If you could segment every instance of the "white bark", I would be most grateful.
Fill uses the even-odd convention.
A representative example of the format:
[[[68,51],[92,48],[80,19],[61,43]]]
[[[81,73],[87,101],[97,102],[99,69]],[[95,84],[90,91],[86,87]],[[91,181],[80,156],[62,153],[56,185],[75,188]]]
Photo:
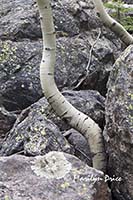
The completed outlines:
[[[124,43],[128,45],[133,44],[133,36],[129,34],[123,26],[111,17],[109,15],[106,11],[103,5],[102,0],[93,0],[94,3],[101,19],[105,25],[111,29],[114,33],[118,35],[118,36]]]
[[[89,143],[92,155],[93,167],[103,171],[105,171],[106,166],[106,162],[104,148],[102,135],[101,130],[99,127],[91,118],[84,114],[79,111],[70,104],[58,90],[54,80],[54,74],[55,56],[56,48],[55,35],[55,31],[53,22],[52,11],[50,5],[50,0],[37,0],[40,14],[42,32],[43,36],[43,53],[42,60],[40,66],[40,73],[41,85],[45,96],[52,107],[55,111],[57,115],[67,122],[74,128],[82,133],[87,139]]]

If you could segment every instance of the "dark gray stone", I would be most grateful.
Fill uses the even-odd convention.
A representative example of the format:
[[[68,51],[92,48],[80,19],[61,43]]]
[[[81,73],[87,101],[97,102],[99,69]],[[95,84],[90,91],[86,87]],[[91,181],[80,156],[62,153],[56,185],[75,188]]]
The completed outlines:
[[[65,121],[61,121],[59,117],[57,117],[51,108],[44,97],[37,102],[30,107],[24,110],[18,118],[12,129],[9,134],[2,146],[0,151],[1,155],[8,155],[24,150],[24,153],[32,155],[44,154],[51,150],[62,150],[66,151],[71,149],[63,136],[57,127],[58,126],[62,132],[70,128]],[[70,103],[78,109],[83,112],[87,114],[91,117],[102,127],[104,126],[104,98],[96,91],[64,91],[63,93]]]
[[[123,178],[121,182],[112,182],[111,186],[114,197],[119,200],[133,200],[133,125],[133,96],[132,92],[133,84],[132,80],[133,72],[133,45],[130,45],[124,52],[115,63],[108,82],[108,90],[106,102],[106,124],[104,133],[105,137],[107,150],[109,158],[108,165],[108,171],[111,177],[113,175]]]
[[[40,87],[39,68],[39,63],[41,59],[41,49],[42,45],[38,42],[35,41],[31,42],[27,41],[19,42],[4,41],[3,43],[1,40],[0,45],[0,93],[3,99],[3,103],[2,103],[6,109],[11,111],[14,110],[21,110],[26,107],[30,105],[34,102],[37,101],[42,94],[41,85]]]
[[[80,35],[80,37],[66,38],[65,37],[57,39],[57,60],[55,68],[55,78],[59,89],[66,88],[72,88],[76,90],[85,89],[95,89],[99,91],[103,96],[106,92],[106,83],[108,79],[108,75],[114,60],[115,53],[117,48],[110,42],[106,39],[100,39],[94,49],[92,57],[91,64],[89,67],[89,74],[87,78],[80,84],[79,84],[85,75],[86,74],[85,70],[89,60],[90,43],[92,44],[96,38],[96,33],[94,30],[90,35],[87,33]],[[21,42],[14,42],[8,41],[0,42],[0,50],[1,54],[0,59],[1,62],[0,67],[0,92],[3,98],[3,103],[4,107],[8,110],[21,110],[25,108],[35,102],[43,95],[40,84],[39,73],[39,65],[41,60],[42,42],[40,41],[32,41],[26,40]],[[91,39],[93,36],[95,39]]]
[[[32,0],[25,2],[25,0],[2,0],[0,3],[0,28],[1,26],[0,33],[0,38],[3,40],[8,39],[16,41],[17,40],[21,40],[27,38],[34,40],[41,38],[41,31],[39,18],[39,14],[37,6],[36,1]],[[52,1],[53,12],[56,31],[58,31],[58,35],[68,35],[72,36],[79,33],[79,22],[75,19],[71,13],[67,11],[67,7],[66,6],[62,6],[58,1]]]
[[[61,151],[70,152],[73,150],[72,149],[65,138],[63,136],[56,125],[43,114],[45,110],[41,109],[41,108],[37,110],[36,105],[31,109],[31,113],[29,108],[24,110],[20,115],[16,121],[8,136],[3,143],[0,152],[1,155],[10,155],[18,152],[22,152],[23,154],[32,156],[39,155],[43,155],[49,152],[50,151]]]
[[[5,110],[4,107],[0,107],[0,145],[2,141],[6,134],[12,127],[17,117],[17,115],[13,113],[11,113]]]
[[[109,194],[108,190],[107,185],[104,180],[104,176],[102,172],[89,167],[82,162],[78,159],[73,156],[59,152],[51,152],[43,156],[31,157],[27,157],[18,155],[7,157],[0,158],[0,199],[3,200],[7,199],[20,200],[53,200],[66,200],[70,199],[75,200],[109,200]],[[90,177],[96,178],[98,180],[94,180]]]
[[[57,62],[55,74],[57,85],[61,88],[72,88],[76,90],[90,89],[94,89],[98,90],[101,94],[105,95],[106,91],[106,84],[108,77],[109,72],[111,69],[111,67],[114,62],[114,54],[113,50],[112,45],[108,40],[103,37],[102,39],[99,39],[99,41],[95,46],[92,53],[92,58],[90,64],[88,68],[88,75],[85,79],[86,72],[86,68],[88,64],[90,55],[90,50],[91,46],[98,35],[97,31],[93,31],[89,33],[82,34],[77,37],[73,38],[59,38],[57,45]],[[93,36],[95,39],[92,39]]]
[[[73,129],[71,129],[67,131],[64,134],[64,135],[67,139],[69,143],[73,146],[75,150],[74,155],[80,159],[81,160],[85,162],[88,166],[92,166],[91,154],[90,151],[88,143],[86,139],[82,134],[77,131]]]
[[[79,23],[80,32],[97,28],[102,26],[102,24],[96,13],[94,9],[94,5],[92,0],[63,0],[62,3],[63,7],[66,7],[69,13],[71,13],[74,17]]]

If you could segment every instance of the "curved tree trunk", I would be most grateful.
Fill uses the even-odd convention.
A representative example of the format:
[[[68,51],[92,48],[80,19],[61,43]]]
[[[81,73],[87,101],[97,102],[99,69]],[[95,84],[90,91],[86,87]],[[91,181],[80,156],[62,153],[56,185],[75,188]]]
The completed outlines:
[[[93,1],[95,5],[99,15],[104,24],[110,28],[114,33],[116,33],[123,42],[128,45],[133,44],[133,36],[128,33],[123,26],[111,17],[109,15],[106,11],[103,5],[102,0],[93,0]]]
[[[37,0],[40,14],[41,25],[43,37],[43,54],[41,63],[40,68],[40,73],[41,85],[45,96],[52,107],[55,111],[57,115],[67,122],[74,128],[82,133],[87,139],[89,143],[92,156],[93,167],[103,171],[105,171],[106,165],[105,153],[104,148],[102,135],[101,130],[99,127],[91,118],[77,110],[77,109],[70,104],[58,90],[54,80],[54,74],[55,56],[56,48],[55,35],[55,31],[53,21],[52,12],[49,0]]]

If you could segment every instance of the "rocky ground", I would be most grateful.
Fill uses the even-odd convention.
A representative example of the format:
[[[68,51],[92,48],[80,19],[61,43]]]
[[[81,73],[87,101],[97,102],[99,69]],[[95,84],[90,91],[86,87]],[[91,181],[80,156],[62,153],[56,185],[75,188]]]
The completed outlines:
[[[121,181],[115,180],[106,182],[103,173],[92,168],[92,164],[90,152],[88,144],[86,140],[80,133],[68,126],[65,122],[60,120],[48,104],[42,92],[39,77],[39,65],[41,60],[42,50],[42,40],[38,9],[35,0],[2,0],[0,3],[0,200],[18,200],[45,199],[49,200],[58,199],[87,200],[132,200],[133,196],[133,136],[132,123],[133,97],[132,92],[133,46],[126,47],[111,31],[102,24],[96,13],[93,3],[89,0],[62,0],[64,1],[53,0],[52,5],[55,25],[57,36],[57,54],[55,70],[55,78],[58,87],[71,104],[81,111],[88,115],[97,122],[102,129],[108,161],[107,166],[107,173],[109,177],[121,177]],[[87,63],[89,63],[88,68],[89,74],[85,79]],[[95,44],[91,53],[91,47]],[[95,178],[95,182],[91,177]]]

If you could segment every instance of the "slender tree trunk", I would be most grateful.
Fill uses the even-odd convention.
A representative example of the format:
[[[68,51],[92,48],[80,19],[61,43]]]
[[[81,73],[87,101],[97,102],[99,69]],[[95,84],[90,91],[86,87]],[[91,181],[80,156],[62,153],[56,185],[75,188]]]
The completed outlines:
[[[104,148],[102,135],[101,130],[99,127],[91,118],[84,114],[79,111],[70,104],[58,90],[54,80],[54,74],[55,56],[56,48],[55,35],[55,31],[53,21],[52,12],[50,4],[50,0],[37,0],[40,14],[41,25],[43,37],[43,53],[42,60],[40,66],[40,73],[41,85],[45,96],[52,107],[55,111],[57,115],[67,122],[74,128],[83,134],[87,139],[89,143],[92,156],[93,167],[103,171],[105,171],[106,165],[105,153]]]
[[[116,33],[123,42],[128,45],[133,44],[133,39],[132,35],[129,34],[122,25],[115,20],[111,17],[108,14],[105,9],[103,5],[102,0],[93,0],[93,1],[95,5],[99,15],[104,24],[108,27],[115,33]]]

